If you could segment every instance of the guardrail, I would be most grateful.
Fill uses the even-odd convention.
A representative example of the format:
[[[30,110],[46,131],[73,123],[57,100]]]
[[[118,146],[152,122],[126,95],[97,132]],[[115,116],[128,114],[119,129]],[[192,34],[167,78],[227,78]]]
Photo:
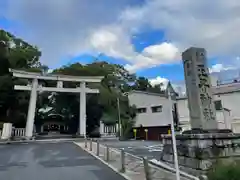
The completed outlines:
[[[137,156],[135,156],[126,152],[122,149],[117,149],[107,146],[101,144],[97,141],[95,142],[92,140],[85,140],[84,147],[82,147],[89,151],[101,159],[106,162],[115,169],[122,173],[125,173],[126,175],[131,177],[131,179],[138,180],[142,179],[151,180],[176,180],[176,178],[175,169],[169,166],[164,164],[164,165],[159,164],[157,165],[152,162],[151,162],[146,158],[141,158]],[[193,176],[181,171],[180,175],[181,175],[180,179],[183,180],[199,180],[203,179]]]

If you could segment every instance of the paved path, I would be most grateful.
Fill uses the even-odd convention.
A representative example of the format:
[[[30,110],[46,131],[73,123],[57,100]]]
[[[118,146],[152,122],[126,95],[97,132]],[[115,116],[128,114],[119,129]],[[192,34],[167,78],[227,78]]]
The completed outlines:
[[[106,180],[110,179],[119,180],[125,180],[124,178],[90,155],[74,144],[70,142],[60,142],[58,143],[38,143],[20,144],[0,145],[0,179],[13,180],[80,180]]]

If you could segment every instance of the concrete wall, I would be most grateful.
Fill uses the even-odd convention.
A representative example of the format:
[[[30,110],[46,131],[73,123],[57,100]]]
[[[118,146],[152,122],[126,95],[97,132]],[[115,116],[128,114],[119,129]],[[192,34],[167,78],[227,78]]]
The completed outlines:
[[[138,113],[136,117],[136,127],[138,127],[141,125],[145,127],[158,126],[166,126],[170,124],[171,122],[170,116],[169,105],[168,101],[166,97],[161,97],[160,95],[156,95],[144,93],[132,93],[128,95],[130,105],[136,105],[137,108],[146,108],[146,113]],[[162,112],[154,112],[153,114],[151,107],[155,106],[159,106],[161,105],[162,107]]]
[[[231,119],[229,113],[229,111],[216,111],[216,117],[219,130],[220,129],[226,129],[227,126],[226,125],[225,121],[226,120],[229,124]],[[191,129],[190,118],[185,116],[184,118],[180,118],[180,126],[182,129],[182,131],[189,130]],[[232,129],[231,124],[228,126],[230,126],[229,129]],[[224,117],[225,119],[224,121]]]
[[[240,120],[236,120],[232,122],[232,128],[233,132],[238,133],[240,133]]]
[[[161,126],[168,126],[171,122],[168,101],[166,97],[162,97],[159,95],[149,93],[143,93],[137,92],[139,93],[133,93],[129,94],[129,102],[131,105],[135,104],[139,108],[145,108],[147,109],[146,113],[141,113],[137,115],[136,120],[136,127],[139,127],[141,125],[146,127]],[[240,133],[240,92],[233,92],[231,93],[227,93],[219,95],[214,95],[214,100],[221,100],[223,107],[228,109],[231,111],[216,111],[216,117],[218,121],[218,127],[222,129],[223,128],[227,127],[232,130],[236,133]],[[179,119],[183,129],[187,130],[191,128],[189,120],[189,114],[188,103],[187,99],[178,99],[177,103]],[[151,109],[152,106],[157,106],[162,104],[162,112],[153,113]],[[223,121],[225,117],[226,122]]]
[[[232,93],[223,94],[219,95],[215,95],[214,98],[216,100],[222,100],[223,107],[228,109],[231,110],[231,114],[233,121],[235,121],[240,120],[240,92],[234,92]]]
[[[239,128],[236,126],[240,126],[239,111],[239,107],[238,102],[240,103],[240,94],[236,93],[230,93],[232,94],[228,94],[220,95],[221,96],[215,95],[214,98],[216,100],[222,100],[223,107],[231,110],[230,111],[230,112],[226,110],[222,111],[216,111],[216,118],[218,122],[218,128],[222,129],[227,128],[232,129],[234,132],[239,133],[240,133],[240,127]],[[177,102],[179,117],[180,124],[182,124],[182,128],[186,130],[187,130],[191,127],[190,124],[189,114],[188,103],[187,99],[179,99],[181,100],[177,100]],[[234,131],[233,127],[233,123],[234,123],[235,129]]]

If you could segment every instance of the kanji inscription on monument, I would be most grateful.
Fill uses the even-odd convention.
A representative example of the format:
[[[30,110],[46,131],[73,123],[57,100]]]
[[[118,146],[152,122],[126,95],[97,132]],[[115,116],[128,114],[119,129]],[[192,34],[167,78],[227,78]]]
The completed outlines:
[[[188,100],[188,104],[190,113],[190,117],[191,125],[192,129],[217,129],[216,114],[214,104],[212,97],[211,84],[209,76],[209,71],[206,65],[206,52],[204,48],[197,48],[191,47],[182,53],[182,58],[184,66],[184,71],[186,87]]]

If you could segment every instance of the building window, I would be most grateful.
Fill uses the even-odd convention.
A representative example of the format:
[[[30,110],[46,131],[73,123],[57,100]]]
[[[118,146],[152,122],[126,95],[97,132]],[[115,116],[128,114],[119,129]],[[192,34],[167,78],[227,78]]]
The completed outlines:
[[[222,108],[222,104],[221,100],[216,100],[218,101],[214,101],[215,109],[218,110],[222,110],[223,106]]]
[[[162,112],[162,106],[155,106],[151,107],[153,113],[160,112]]]
[[[146,113],[147,109],[145,108],[138,108],[137,111],[139,113]]]

